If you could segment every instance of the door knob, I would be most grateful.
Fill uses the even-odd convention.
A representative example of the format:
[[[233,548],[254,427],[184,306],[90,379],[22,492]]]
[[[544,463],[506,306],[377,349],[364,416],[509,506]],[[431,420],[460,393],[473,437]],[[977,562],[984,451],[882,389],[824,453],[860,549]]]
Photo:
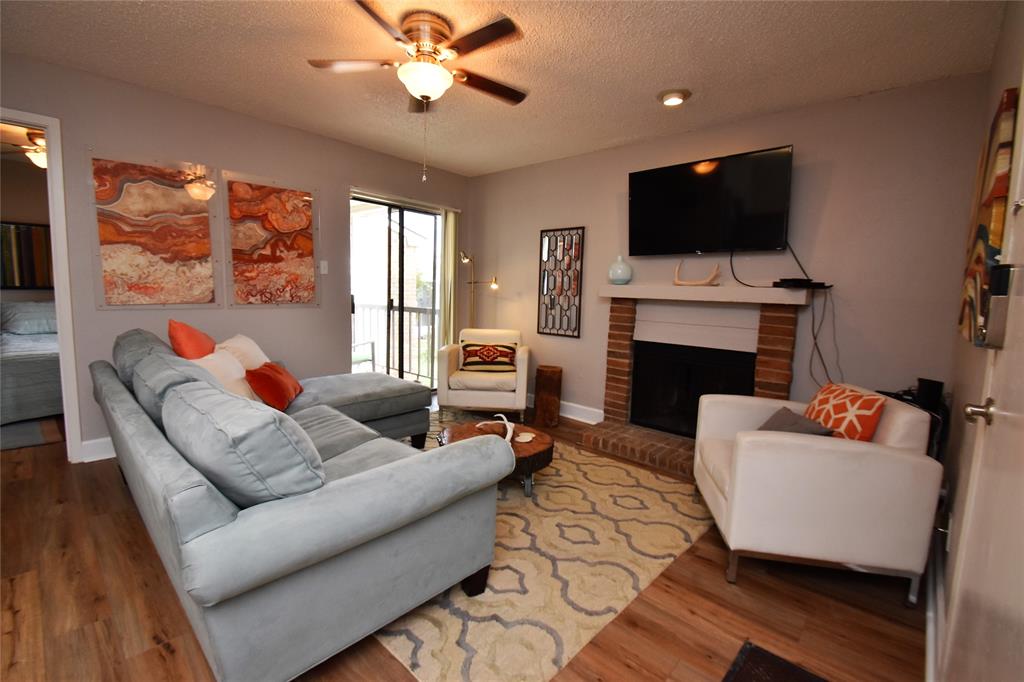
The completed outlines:
[[[987,425],[991,425],[995,410],[995,404],[990,396],[982,405],[967,403],[964,407],[963,411],[965,420],[971,423],[976,423],[979,418],[983,419]]]

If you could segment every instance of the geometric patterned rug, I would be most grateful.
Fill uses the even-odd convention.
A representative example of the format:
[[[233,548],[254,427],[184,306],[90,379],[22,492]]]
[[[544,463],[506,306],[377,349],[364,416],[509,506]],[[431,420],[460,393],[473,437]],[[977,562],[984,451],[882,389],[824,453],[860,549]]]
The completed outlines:
[[[712,520],[692,485],[589,452],[556,440],[553,463],[535,475],[533,498],[526,498],[520,484],[511,480],[499,484],[496,547],[486,592],[470,599],[456,586],[374,634],[420,681],[451,680],[549,680],[670,564],[706,531]]]

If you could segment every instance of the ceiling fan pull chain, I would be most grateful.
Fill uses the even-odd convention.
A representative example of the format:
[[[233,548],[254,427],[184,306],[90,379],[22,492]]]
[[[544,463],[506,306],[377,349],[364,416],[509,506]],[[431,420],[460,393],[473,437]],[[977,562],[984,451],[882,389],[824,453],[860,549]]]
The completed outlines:
[[[426,117],[427,109],[427,101],[423,99],[423,159],[421,183],[427,183],[427,115]]]

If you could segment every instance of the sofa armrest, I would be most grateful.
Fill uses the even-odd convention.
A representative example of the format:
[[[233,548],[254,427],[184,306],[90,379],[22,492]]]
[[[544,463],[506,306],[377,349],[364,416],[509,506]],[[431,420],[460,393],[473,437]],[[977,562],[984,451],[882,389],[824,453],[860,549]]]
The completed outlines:
[[[199,605],[211,606],[342,553],[419,520],[471,494],[491,486],[512,472],[516,463],[511,447],[498,436],[477,437],[425,452],[364,472],[334,481],[310,493],[257,505],[241,511],[233,522],[199,536],[181,547],[184,570],[184,588]]]
[[[727,537],[731,548],[918,573],[924,570],[941,480],[943,466],[921,452],[832,437],[775,432],[749,431],[737,434],[732,464]]]
[[[706,394],[700,397],[695,441],[699,442],[702,438],[725,439],[733,439],[739,432],[758,429],[773,413],[784,407],[802,415],[807,404],[794,401],[748,396],[721,394]]]

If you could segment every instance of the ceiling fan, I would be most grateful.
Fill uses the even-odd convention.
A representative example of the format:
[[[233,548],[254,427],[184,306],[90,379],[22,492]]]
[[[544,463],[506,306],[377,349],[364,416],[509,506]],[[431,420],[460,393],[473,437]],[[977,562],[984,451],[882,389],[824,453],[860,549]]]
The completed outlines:
[[[0,127],[0,155],[7,157],[16,155],[25,157],[35,165],[43,169],[47,168],[46,141],[44,131],[32,129],[12,124],[2,123]]]
[[[364,0],[355,0],[356,4],[393,38],[409,57],[407,62],[368,59],[353,60],[311,59],[307,62],[315,68],[330,70],[337,73],[347,73],[396,68],[398,77],[412,96],[409,109],[412,113],[424,112],[456,82],[495,97],[512,105],[520,104],[526,97],[526,93],[490,79],[461,69],[450,70],[443,64],[519,32],[512,19],[503,18],[458,38],[452,39],[453,28],[448,20],[433,12],[418,10],[406,14],[401,23],[401,30],[394,27],[373,10]]]

